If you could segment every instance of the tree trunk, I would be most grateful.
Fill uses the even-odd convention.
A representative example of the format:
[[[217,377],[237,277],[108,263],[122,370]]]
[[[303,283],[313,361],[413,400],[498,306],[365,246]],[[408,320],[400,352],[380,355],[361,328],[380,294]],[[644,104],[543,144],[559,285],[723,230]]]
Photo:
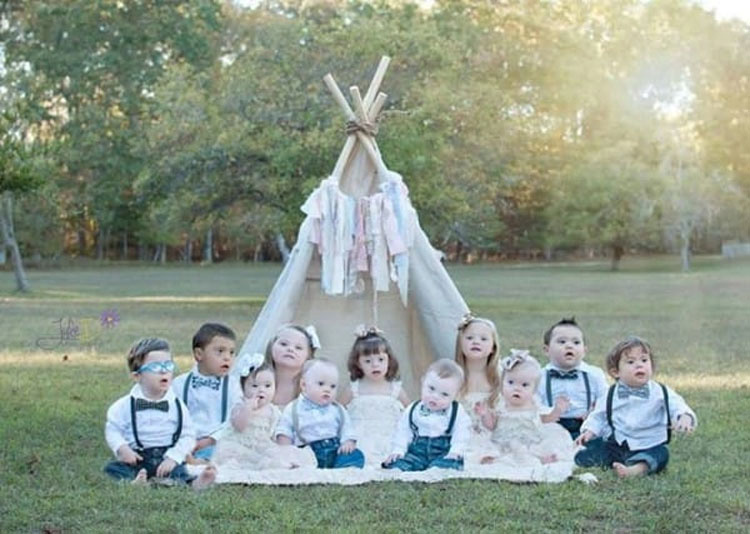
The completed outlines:
[[[126,230],[123,234],[123,238],[122,259],[127,261],[128,257],[128,235]]]
[[[138,244],[138,260],[141,261],[146,261],[148,257],[148,247],[141,240]]]
[[[621,245],[612,245],[612,252],[611,271],[618,271],[619,267],[620,261],[624,254],[624,247]]]
[[[253,257],[253,263],[256,263],[260,261],[262,257],[262,242],[258,242],[255,247]]]
[[[281,254],[283,263],[286,264],[288,260],[290,255],[290,251],[283,235],[281,232],[277,233],[275,238],[277,246]]]
[[[103,249],[104,247],[104,258],[107,259],[109,258],[109,249],[111,234],[111,230],[109,227],[105,229],[104,236]]]
[[[87,243],[86,242],[86,229],[80,226],[77,232],[78,242],[78,252],[80,256],[85,256],[86,254]],[[83,221],[81,224],[84,225]]]
[[[157,244],[154,255],[152,260],[153,264],[160,260],[161,254],[161,250],[162,246],[161,244]]]
[[[184,247],[184,262],[188,264],[192,263],[192,258],[193,244],[189,235],[186,239]]]
[[[691,257],[690,250],[692,229],[692,225],[684,225],[681,229],[681,252],[680,250],[682,272],[690,272]]]
[[[104,249],[103,242],[104,231],[100,224],[96,236],[96,259],[100,262],[103,258]]]
[[[6,250],[10,249],[11,255],[11,261],[13,266],[16,282],[16,289],[21,292],[26,292],[30,291],[30,286],[24,270],[21,254],[14,234],[12,196],[10,192],[6,192],[0,204],[0,228]]]
[[[212,263],[213,235],[213,229],[209,228],[206,233],[206,239],[204,249],[204,256],[203,263]]]
[[[160,262],[163,266],[164,265],[166,264],[167,256],[167,245],[163,243],[159,245],[160,249]]]

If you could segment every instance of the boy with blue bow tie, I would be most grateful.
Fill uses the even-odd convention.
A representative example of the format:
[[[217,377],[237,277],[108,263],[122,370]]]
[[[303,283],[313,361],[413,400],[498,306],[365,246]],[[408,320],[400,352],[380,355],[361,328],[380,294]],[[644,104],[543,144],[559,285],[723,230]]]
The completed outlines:
[[[276,441],[281,445],[310,446],[316,457],[319,468],[344,468],[348,467],[363,468],[365,460],[364,455],[356,446],[356,435],[347,412],[340,404],[335,401],[339,379],[338,368],[331,362],[321,357],[305,361],[300,377],[301,395],[285,407],[284,411],[275,431]]]
[[[607,356],[607,367],[610,373],[618,381],[609,388],[604,401],[599,404],[582,425],[577,444],[585,444],[597,436],[607,437],[606,441],[594,446],[588,446],[574,457],[577,465],[587,467],[594,466],[611,467],[622,477],[658,473],[666,467],[669,457],[667,446],[671,438],[671,431],[693,433],[697,423],[696,415],[681,396],[665,385],[651,380],[653,372],[653,357],[651,348],[647,342],[637,337],[631,337],[617,344]]]
[[[463,369],[453,361],[448,359],[441,359],[431,365],[424,376],[422,382],[421,399],[416,401],[406,408],[397,426],[392,439],[392,453],[382,464],[383,468],[405,471],[422,471],[433,467],[462,470],[464,465],[463,456],[471,434],[471,419],[459,402],[455,400],[464,380]]]
[[[190,415],[183,402],[173,394],[170,388],[175,367],[168,344],[165,340],[157,338],[145,338],[135,343],[130,349],[127,360],[133,378],[137,383],[126,396],[119,399],[108,409],[105,430],[106,441],[118,459],[105,466],[105,472],[117,480],[130,480],[136,483],[146,483],[150,478],[169,479],[183,483],[192,483],[193,489],[199,489],[212,483],[215,477],[215,469],[207,467],[197,480],[188,474],[184,462],[195,443],[195,431]]]
[[[542,370],[542,378],[539,382],[537,394],[540,405],[549,409],[549,413],[543,414],[541,418],[544,423],[557,422],[567,430],[574,440],[578,437],[583,420],[596,405],[596,400],[605,393],[608,386],[604,372],[599,368],[582,362],[586,352],[583,333],[575,318],[562,318],[544,333],[544,350],[550,361]]]
[[[224,427],[233,406],[242,400],[242,393],[238,377],[229,374],[234,358],[236,342],[235,333],[225,325],[217,323],[206,323],[201,326],[193,337],[192,344],[193,355],[196,363],[192,370],[177,377],[174,381],[173,388],[174,392],[187,406],[196,427],[197,439],[190,461],[194,458],[202,462],[209,461],[215,448],[217,432]]]

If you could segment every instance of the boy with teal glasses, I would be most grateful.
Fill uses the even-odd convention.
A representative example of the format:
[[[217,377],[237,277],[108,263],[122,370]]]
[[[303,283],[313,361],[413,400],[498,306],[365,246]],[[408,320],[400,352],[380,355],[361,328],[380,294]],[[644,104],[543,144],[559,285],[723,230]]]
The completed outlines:
[[[207,467],[197,479],[188,474],[184,461],[195,445],[195,429],[185,404],[173,393],[171,386],[175,368],[168,342],[159,338],[144,338],[135,343],[130,349],[127,359],[132,378],[136,382],[129,394],[117,400],[108,410],[105,431],[106,441],[118,460],[108,463],[104,471],[114,478],[144,485],[149,479],[169,479],[181,483],[190,483],[195,490],[211,485],[216,474],[212,467]]]

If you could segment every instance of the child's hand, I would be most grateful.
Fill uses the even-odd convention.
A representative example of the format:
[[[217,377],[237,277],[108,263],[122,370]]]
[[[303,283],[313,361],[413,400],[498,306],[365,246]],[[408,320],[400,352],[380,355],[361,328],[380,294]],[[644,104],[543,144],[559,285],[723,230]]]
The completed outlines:
[[[676,422],[673,426],[673,430],[677,432],[691,433],[694,431],[695,427],[693,418],[687,414],[682,414],[677,418]]]
[[[121,461],[125,463],[130,465],[134,465],[143,460],[142,456],[135,452],[131,447],[125,444],[118,449],[117,454],[117,458]]]
[[[403,454],[394,453],[389,455],[383,463],[385,465],[389,465],[401,458],[403,457]]]
[[[177,464],[173,459],[169,458],[165,458],[157,467],[156,472],[156,477],[167,477],[173,471]]]
[[[579,437],[575,440],[575,444],[578,446],[584,445],[587,442],[594,438],[595,436],[590,430],[586,430],[586,431],[579,435]]]
[[[216,441],[214,438],[209,437],[205,437],[197,440],[196,444],[192,452],[200,450],[207,447],[215,445]]]
[[[489,413],[489,407],[486,402],[482,401],[479,401],[475,403],[474,408],[474,413],[482,417]]]
[[[571,404],[569,399],[565,396],[558,396],[555,400],[553,412],[558,419],[569,409]]]
[[[338,450],[338,453],[343,454],[348,454],[355,450],[356,448],[356,442],[353,440],[345,440],[341,445]]]

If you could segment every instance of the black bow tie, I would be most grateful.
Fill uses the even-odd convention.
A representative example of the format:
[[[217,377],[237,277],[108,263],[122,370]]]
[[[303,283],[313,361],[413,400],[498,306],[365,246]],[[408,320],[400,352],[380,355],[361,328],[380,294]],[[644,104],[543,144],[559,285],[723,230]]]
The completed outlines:
[[[578,376],[578,370],[563,371],[559,371],[555,369],[549,369],[549,376],[554,378],[565,379],[576,379]]]
[[[146,399],[141,398],[137,398],[135,402],[135,410],[140,411],[152,409],[158,410],[164,412],[169,412],[169,404],[167,400],[159,401],[150,401]]]

